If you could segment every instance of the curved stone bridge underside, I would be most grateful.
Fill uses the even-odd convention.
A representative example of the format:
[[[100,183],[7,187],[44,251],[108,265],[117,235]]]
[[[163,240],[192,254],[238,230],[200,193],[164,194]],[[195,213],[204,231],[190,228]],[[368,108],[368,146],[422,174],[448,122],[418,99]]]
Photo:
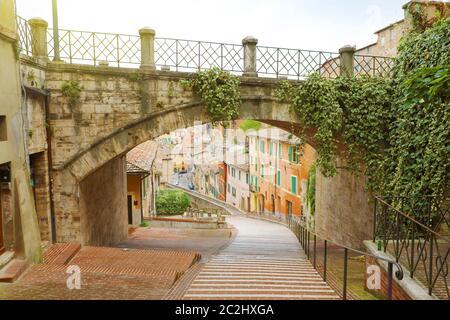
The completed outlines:
[[[51,140],[53,169],[53,186],[57,242],[78,242],[91,245],[112,245],[123,240],[127,235],[126,178],[125,154],[139,144],[177,129],[193,126],[195,122],[209,123],[210,121],[200,100],[189,90],[185,90],[178,84],[180,80],[189,77],[187,73],[73,65],[58,63],[38,64],[22,60],[25,70],[34,69],[39,74],[43,87],[50,91],[48,121],[52,134]],[[316,223],[320,226],[318,232],[337,243],[359,247],[365,239],[371,238],[372,222],[372,210],[364,189],[365,178],[340,169],[338,176],[332,179],[326,179],[319,175],[317,184]],[[287,106],[278,102],[274,96],[277,80],[271,79],[241,77],[242,105],[240,109],[240,118],[258,120],[291,132],[301,129],[301,124]],[[82,88],[80,98],[75,105],[69,105],[68,100],[61,92],[62,83],[72,80],[78,81]],[[306,141],[314,147],[314,128],[306,131]]]

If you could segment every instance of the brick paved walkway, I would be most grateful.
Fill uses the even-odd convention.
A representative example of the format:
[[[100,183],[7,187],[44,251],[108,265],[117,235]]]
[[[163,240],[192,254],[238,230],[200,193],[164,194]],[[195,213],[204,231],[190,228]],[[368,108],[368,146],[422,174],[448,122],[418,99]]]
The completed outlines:
[[[87,299],[99,300],[103,299],[122,300],[154,300],[161,299],[186,270],[196,263],[200,257],[196,252],[168,250],[127,250],[116,248],[104,248],[84,247],[80,249],[80,245],[68,244],[60,244],[50,247],[44,256],[44,263],[31,266],[19,280],[12,284],[0,284],[0,299],[21,299],[25,300],[38,299],[52,300],[56,299],[69,300]],[[81,272],[82,290],[69,290],[66,283],[68,276],[67,267],[72,265],[80,266]]]
[[[325,283],[306,258],[295,236],[284,226],[269,222],[251,219],[240,216],[234,216],[227,219],[239,231],[235,240],[230,246],[213,257],[202,269],[193,281],[183,298],[187,300],[307,300],[339,299],[338,295]]]

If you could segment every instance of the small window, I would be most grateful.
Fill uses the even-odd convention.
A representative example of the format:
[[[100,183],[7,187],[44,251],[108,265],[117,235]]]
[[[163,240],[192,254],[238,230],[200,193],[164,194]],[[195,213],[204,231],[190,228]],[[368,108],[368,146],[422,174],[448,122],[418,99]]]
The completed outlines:
[[[7,131],[6,120],[6,116],[0,116],[0,141],[7,141]]]
[[[277,175],[277,184],[280,188],[281,184],[281,172],[282,171],[278,170]]]

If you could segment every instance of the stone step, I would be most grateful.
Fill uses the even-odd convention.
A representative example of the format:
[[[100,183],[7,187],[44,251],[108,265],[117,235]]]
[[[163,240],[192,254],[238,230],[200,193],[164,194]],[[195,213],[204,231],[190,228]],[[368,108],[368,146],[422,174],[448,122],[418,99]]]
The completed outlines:
[[[60,265],[64,265],[68,264],[81,249],[81,245],[77,243],[67,243],[65,244],[55,244],[51,246],[44,254],[44,264]]]
[[[219,294],[186,294],[183,299],[192,300],[209,300],[207,299],[216,300],[257,300],[255,299],[264,300],[327,300],[340,300],[339,296],[335,294],[296,294],[292,295],[279,293],[281,294],[239,294],[237,293],[223,294],[217,293]]]
[[[0,270],[1,270],[14,258],[14,252],[12,251],[7,251],[0,255]]]
[[[28,267],[28,263],[24,260],[14,259],[4,268],[0,274],[0,282],[8,283],[12,283],[16,281],[23,273],[27,268]]]

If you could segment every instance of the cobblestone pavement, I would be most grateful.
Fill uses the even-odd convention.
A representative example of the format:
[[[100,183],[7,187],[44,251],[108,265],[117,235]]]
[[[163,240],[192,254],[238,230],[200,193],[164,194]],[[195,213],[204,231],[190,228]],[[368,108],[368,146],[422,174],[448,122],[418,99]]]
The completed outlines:
[[[100,300],[104,299],[119,300],[158,300],[164,297],[185,272],[192,269],[187,275],[191,277],[198,272],[195,263],[200,252],[206,261],[208,257],[230,242],[230,230],[183,230],[161,229],[138,229],[131,234],[129,239],[115,248],[98,248],[86,247],[80,248],[73,245],[54,245],[45,255],[43,264],[31,266],[14,284],[0,283],[0,299],[19,299],[30,300],[34,299],[57,300]],[[81,269],[82,290],[68,290],[66,282],[69,275],[66,272],[69,265],[78,265]]]
[[[251,219],[241,216],[234,216],[227,219],[238,231],[238,235],[230,246],[213,257],[205,265],[192,282],[183,299],[189,300],[300,300],[339,299],[339,297],[323,280],[307,259],[294,235],[284,226],[269,222]]]

